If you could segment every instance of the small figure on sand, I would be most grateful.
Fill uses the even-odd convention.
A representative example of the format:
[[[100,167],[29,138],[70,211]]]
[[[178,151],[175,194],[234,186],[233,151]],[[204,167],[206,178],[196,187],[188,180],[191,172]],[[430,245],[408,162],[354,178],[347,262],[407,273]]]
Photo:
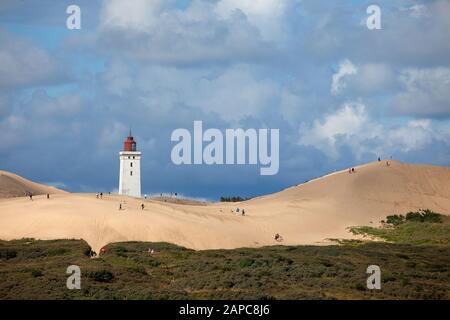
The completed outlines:
[[[100,199],[102,199],[103,195],[103,193],[100,193]]]
[[[145,201],[147,198],[147,194],[145,194],[144,197]]]
[[[97,192],[96,194],[96,198],[98,199],[99,198],[99,194]]]
[[[355,173],[355,168],[350,169],[352,170],[352,173]]]
[[[276,233],[274,237],[275,241],[279,242],[283,241],[283,239],[280,234]]]
[[[245,214],[245,210],[243,208],[242,212],[242,216],[246,215]]]
[[[49,194],[46,195],[48,200],[49,198],[50,200],[50,195]]]
[[[29,197],[31,201],[33,200],[33,196],[32,193],[29,193]]]
[[[122,210],[122,204],[120,202],[119,206],[119,210]]]
[[[145,210],[144,209],[145,206],[143,202],[141,205],[141,210]]]
[[[390,166],[390,165],[389,161],[386,161],[386,166]]]

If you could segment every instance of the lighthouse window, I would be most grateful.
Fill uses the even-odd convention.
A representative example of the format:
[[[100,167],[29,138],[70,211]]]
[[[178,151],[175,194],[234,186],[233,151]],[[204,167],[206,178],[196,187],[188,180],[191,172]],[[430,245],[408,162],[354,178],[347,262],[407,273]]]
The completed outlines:
[[[132,170],[131,172],[130,170],[130,176],[134,175],[133,174]]]
[[[128,159],[130,159],[130,156],[128,156]]]
[[[135,159],[135,156],[133,156],[133,159]]]
[[[133,167],[133,163],[131,161],[130,166],[131,167]]]

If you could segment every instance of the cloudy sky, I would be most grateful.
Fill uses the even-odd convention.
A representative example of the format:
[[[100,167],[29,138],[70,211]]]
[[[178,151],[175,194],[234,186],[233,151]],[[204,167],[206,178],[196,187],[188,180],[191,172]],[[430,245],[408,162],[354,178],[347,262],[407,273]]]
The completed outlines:
[[[176,192],[193,197],[215,199],[222,195],[252,196],[276,191],[335,170],[375,160],[380,156],[408,162],[450,166],[450,0],[425,1],[389,0],[375,2],[381,7],[381,30],[369,30],[366,25],[368,1],[290,0],[78,0],[62,1],[1,0],[0,6],[0,169],[11,171],[36,181],[48,183],[74,191],[112,191],[118,188],[118,153],[130,127],[143,154],[142,167],[142,193]],[[258,166],[219,165],[175,166],[169,157],[174,143],[170,141],[171,132],[178,128],[193,129],[193,120],[202,120],[204,128],[280,128],[280,169],[276,176],[260,176]],[[66,9],[71,3],[81,7],[81,30],[68,30]]]

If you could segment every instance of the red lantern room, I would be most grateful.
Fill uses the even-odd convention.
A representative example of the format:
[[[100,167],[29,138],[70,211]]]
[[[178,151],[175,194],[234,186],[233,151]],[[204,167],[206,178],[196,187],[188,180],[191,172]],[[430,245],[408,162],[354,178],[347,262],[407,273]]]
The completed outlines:
[[[136,142],[134,140],[133,136],[131,134],[131,130],[130,133],[126,140],[124,142],[124,151],[136,151]]]

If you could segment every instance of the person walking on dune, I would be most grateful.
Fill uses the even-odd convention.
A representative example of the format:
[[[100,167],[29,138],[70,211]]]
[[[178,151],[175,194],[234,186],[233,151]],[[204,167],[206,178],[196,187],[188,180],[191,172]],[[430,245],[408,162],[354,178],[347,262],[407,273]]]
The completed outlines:
[[[120,202],[119,207],[119,211],[122,210],[122,204]]]
[[[145,210],[144,209],[145,206],[143,202],[141,205],[141,210]]]
[[[32,193],[29,193],[29,197],[31,201],[33,201],[33,197]]]
[[[50,199],[50,195],[48,193],[47,195],[47,199]]]

